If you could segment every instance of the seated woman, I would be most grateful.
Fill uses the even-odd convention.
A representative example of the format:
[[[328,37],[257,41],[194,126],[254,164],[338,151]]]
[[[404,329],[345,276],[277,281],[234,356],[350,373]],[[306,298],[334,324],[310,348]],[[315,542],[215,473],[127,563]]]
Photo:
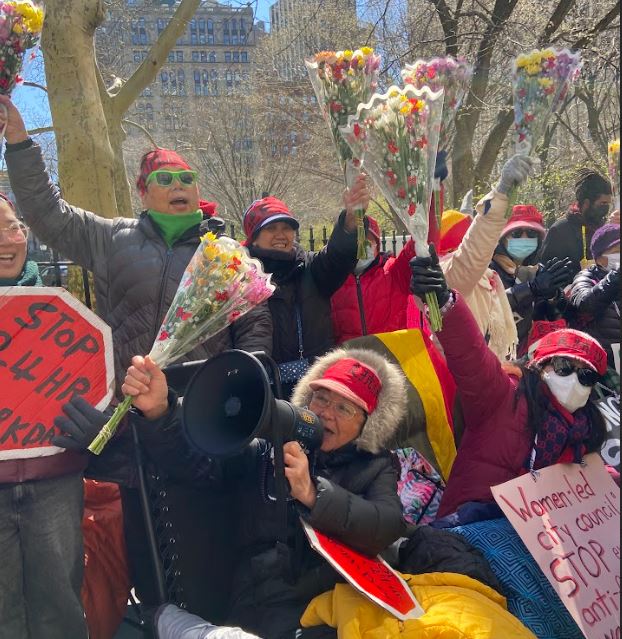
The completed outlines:
[[[227,623],[268,639],[293,639],[297,637],[336,638],[333,630],[326,628],[307,630],[297,635],[301,615],[313,597],[332,588],[338,580],[337,574],[307,543],[300,521],[301,517],[316,529],[373,557],[402,536],[404,529],[401,506],[397,492],[397,471],[390,453],[384,447],[395,433],[406,409],[407,400],[405,379],[397,367],[376,354],[363,350],[336,350],[318,359],[297,386],[293,398],[294,405],[307,407],[319,417],[324,429],[321,447],[311,461],[296,441],[284,445],[286,472],[292,498],[288,506],[287,538],[294,570],[286,572],[277,545],[282,530],[276,503],[270,497],[267,485],[274,472],[271,459],[272,447],[268,441],[256,440],[236,457],[216,460],[200,456],[188,449],[173,396],[169,395],[164,375],[150,360],[135,357],[122,391],[134,397],[134,404],[143,414],[134,416],[143,444],[156,463],[173,477],[204,483],[209,490],[234,489],[235,523],[231,536],[236,546],[238,561],[231,569],[233,583],[230,612]]]

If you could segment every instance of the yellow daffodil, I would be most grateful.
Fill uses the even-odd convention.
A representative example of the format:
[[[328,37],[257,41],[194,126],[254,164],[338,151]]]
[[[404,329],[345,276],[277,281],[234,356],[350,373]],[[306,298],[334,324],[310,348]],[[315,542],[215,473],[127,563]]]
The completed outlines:
[[[343,53],[343,57],[347,60],[349,61],[352,59],[354,52],[351,50],[345,50]]]
[[[618,139],[614,141],[612,141],[609,145],[609,153],[611,154],[615,154],[620,152],[620,140]]]
[[[362,53],[366,56],[369,56],[373,54],[374,50],[373,48],[369,47],[362,47],[361,49]]]

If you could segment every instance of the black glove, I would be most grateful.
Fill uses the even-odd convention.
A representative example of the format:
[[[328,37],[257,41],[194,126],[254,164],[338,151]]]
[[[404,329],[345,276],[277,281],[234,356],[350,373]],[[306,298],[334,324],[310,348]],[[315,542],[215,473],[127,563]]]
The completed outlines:
[[[424,301],[426,293],[435,293],[441,308],[449,301],[451,294],[446,282],[444,274],[439,264],[439,260],[434,245],[430,245],[430,258],[415,257],[410,262],[410,266],[412,274],[411,285],[411,292]]]
[[[528,283],[535,298],[551,299],[555,297],[560,289],[562,289],[572,283],[573,279],[573,269],[571,260],[568,257],[561,260],[557,258],[553,258],[544,265],[541,265],[537,272],[535,278]]]
[[[213,233],[219,237],[226,232],[226,224],[223,218],[216,216],[208,219],[207,224],[208,230]]]
[[[449,174],[446,161],[447,159],[447,152],[443,150],[437,152],[436,161],[434,177],[442,182],[447,178]]]
[[[108,419],[106,415],[93,407],[81,397],[76,397],[62,407],[66,416],[56,417],[54,421],[56,427],[61,431],[61,435],[55,435],[52,439],[52,444],[56,446],[71,450],[86,450]]]
[[[610,303],[620,300],[620,272],[618,268],[614,270],[609,272],[602,282],[603,289],[606,293],[610,299]]]

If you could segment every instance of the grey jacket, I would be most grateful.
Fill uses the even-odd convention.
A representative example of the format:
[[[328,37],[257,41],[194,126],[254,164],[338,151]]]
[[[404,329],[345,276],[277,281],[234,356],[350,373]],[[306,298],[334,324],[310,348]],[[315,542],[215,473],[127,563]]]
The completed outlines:
[[[144,214],[138,219],[123,218],[107,219],[69,204],[61,198],[59,190],[51,181],[45,167],[40,147],[34,144],[29,148],[12,151],[9,146],[5,155],[11,184],[20,213],[39,239],[75,263],[93,272],[98,313],[112,328],[117,383],[122,381],[132,356],[145,354],[150,351],[160,325],[172,301],[184,271],[198,245],[203,230],[199,225],[190,229],[169,249],[150,217]],[[272,322],[268,307],[263,304],[186,355],[185,360],[190,361],[209,358],[229,348],[272,353]]]

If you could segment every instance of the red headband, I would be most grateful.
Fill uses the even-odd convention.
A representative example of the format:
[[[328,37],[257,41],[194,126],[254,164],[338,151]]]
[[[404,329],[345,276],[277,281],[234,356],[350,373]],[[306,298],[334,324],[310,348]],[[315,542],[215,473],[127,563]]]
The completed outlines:
[[[140,194],[143,196],[147,189],[146,181],[149,175],[163,166],[177,166],[182,169],[191,170],[191,168],[188,164],[177,152],[166,149],[159,148],[145,155],[141,163],[140,173],[136,183],[137,188]]]

